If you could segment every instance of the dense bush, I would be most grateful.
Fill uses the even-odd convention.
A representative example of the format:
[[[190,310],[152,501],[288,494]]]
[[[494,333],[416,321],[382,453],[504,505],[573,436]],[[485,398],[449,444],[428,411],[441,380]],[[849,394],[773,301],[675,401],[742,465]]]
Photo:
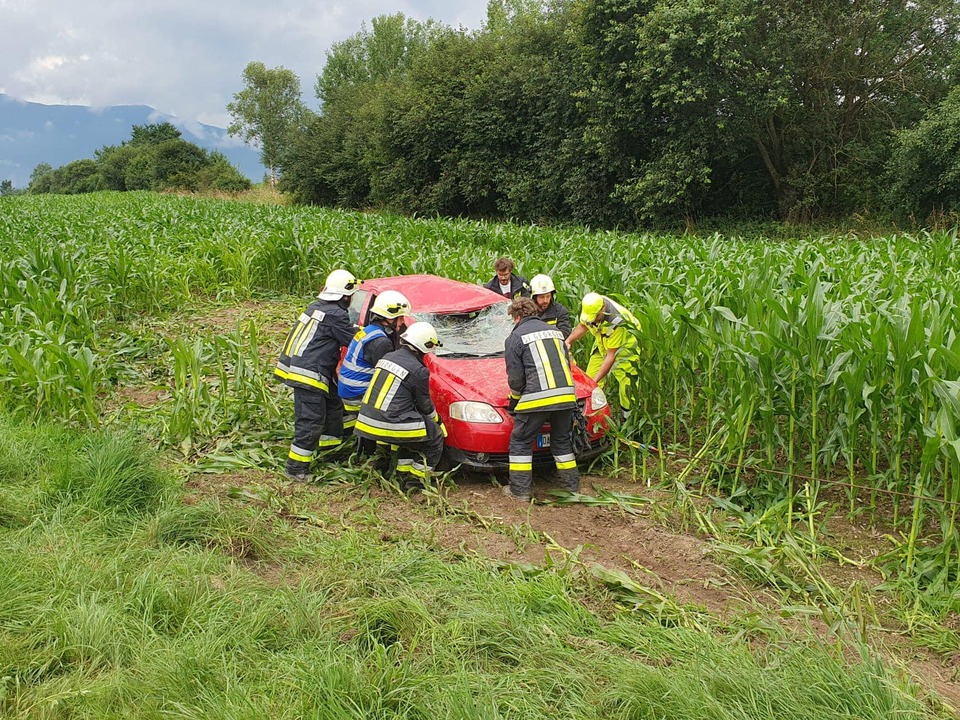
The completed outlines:
[[[487,25],[476,33],[384,17],[332,49],[315,86],[323,109],[288,142],[280,186],[300,201],[348,207],[385,207],[413,213],[578,222],[606,226],[633,226],[717,217],[805,221],[871,211],[889,212],[882,186],[883,171],[896,147],[904,147],[894,165],[922,164],[909,155],[923,134],[936,149],[935,133],[950,134],[950,121],[917,126],[930,107],[945,98],[956,57],[960,7],[951,0],[920,0],[906,5],[888,0],[868,0],[853,7],[843,0],[718,1],[682,0],[503,0],[489,4]],[[905,179],[893,206],[931,209],[953,191],[947,166],[920,180],[928,199],[913,199],[915,187]]]
[[[28,190],[32,193],[76,194],[101,190],[211,190],[234,191],[248,189],[251,184],[221,153],[208,151],[181,138],[179,130],[168,122],[154,125],[134,126],[129,141],[118,146],[106,146],[95,152],[95,159],[78,160],[56,169],[46,164],[38,166],[32,174]]]
[[[32,180],[29,188],[30,192],[41,193],[74,194],[92,192],[103,189],[103,180],[98,171],[97,163],[93,160],[85,159],[69,163],[61,167],[39,175],[35,181]]]
[[[913,214],[922,220],[935,213],[960,213],[960,87],[957,87],[915,127],[901,132],[888,167],[890,201],[904,212]]]

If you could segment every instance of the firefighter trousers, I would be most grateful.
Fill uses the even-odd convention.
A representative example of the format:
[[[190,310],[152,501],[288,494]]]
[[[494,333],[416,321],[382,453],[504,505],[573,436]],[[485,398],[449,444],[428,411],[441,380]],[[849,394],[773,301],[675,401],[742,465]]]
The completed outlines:
[[[343,405],[339,397],[294,387],[294,403],[295,421],[294,436],[286,463],[286,472],[291,475],[305,475],[309,473],[310,465],[318,450],[330,449],[339,446],[342,440],[343,427]]]
[[[512,495],[519,497],[530,497],[532,485],[533,444],[545,423],[550,422],[550,446],[562,488],[574,492],[579,492],[579,476],[573,444],[573,409],[516,413],[509,446],[509,478]]]
[[[405,489],[420,487],[428,474],[436,468],[442,457],[444,446],[444,437],[440,426],[430,418],[425,421],[427,433],[427,437],[424,441],[402,443],[398,441],[397,462],[396,471]]]

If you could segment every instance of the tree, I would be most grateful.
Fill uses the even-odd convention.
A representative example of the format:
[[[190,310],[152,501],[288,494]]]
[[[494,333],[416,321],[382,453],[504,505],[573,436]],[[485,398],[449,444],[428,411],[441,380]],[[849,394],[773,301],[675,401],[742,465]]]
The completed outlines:
[[[196,173],[196,183],[198,187],[211,190],[229,192],[234,192],[251,189],[251,182],[236,169],[223,154],[217,151],[209,152],[207,164]]]
[[[99,166],[105,189],[111,190],[124,191],[129,189],[126,184],[127,169],[132,160],[150,146],[146,145],[138,145],[126,143],[118,146],[107,146],[96,151],[95,156]]]
[[[179,140],[182,136],[180,130],[168,122],[154,124],[136,125],[132,126],[131,138],[128,143],[131,145],[156,145],[171,140]]]
[[[219,152],[209,153],[202,148],[181,138],[179,130],[169,123],[133,126],[131,140],[116,146],[105,146],[95,152],[95,159],[78,160],[56,169],[45,163],[37,166],[32,173],[29,192],[70,194],[93,192],[101,190],[160,190],[177,189],[194,191],[213,190],[237,191],[250,188],[250,182]]]
[[[546,12],[548,3],[543,0],[488,0],[487,7],[487,16],[485,30],[493,33],[509,32],[516,23],[517,19],[523,17],[538,18]]]
[[[812,214],[856,211],[876,197],[870,179],[881,177],[883,164],[889,152],[894,131],[915,124],[930,103],[940,100],[948,90],[944,76],[955,54],[960,8],[954,0],[871,0],[853,3],[843,0],[819,0],[813,8],[806,0],[782,0],[762,4],[751,25],[755,32],[776,27],[777,33],[768,33],[749,60],[761,80],[782,73],[781,98],[767,97],[757,112],[750,113],[750,133],[771,180],[784,217],[808,217]]]
[[[564,145],[582,132],[569,71],[566,18],[561,14],[544,13],[532,2],[531,7],[483,33],[472,35],[450,30],[439,35],[424,54],[414,62],[398,94],[402,101],[395,103],[382,127],[384,167],[370,179],[374,199],[415,212],[491,217],[502,216],[549,220],[565,216],[565,180],[575,176],[582,157],[571,162]]]
[[[653,205],[680,207],[695,197],[704,202],[712,192],[718,172],[730,174],[734,166],[761,166],[778,210],[784,219],[806,219],[818,214],[855,210],[871,197],[869,178],[879,177],[893,130],[914,124],[928,102],[941,98],[946,91],[945,75],[955,47],[959,8],[953,0],[816,0],[774,0],[766,3],[755,0],[584,0],[590,74],[599,90],[602,125],[608,133],[647,138],[633,158],[633,173],[620,184],[619,192],[647,211]]]
[[[155,180],[155,162],[153,152],[139,152],[131,158],[129,162],[125,164],[125,170],[123,179],[126,190],[132,191],[153,189]]]
[[[371,31],[364,24],[360,32],[334,46],[327,54],[326,64],[317,79],[315,89],[321,104],[321,114],[310,117],[302,129],[293,134],[290,153],[284,159],[281,189],[292,194],[297,201],[360,207],[384,202],[384,195],[371,187],[385,182],[385,153],[389,152],[387,134],[391,109],[405,93],[404,79],[414,61],[422,56],[441,31],[432,21],[421,23],[398,14],[373,18]],[[417,191],[405,188],[404,193],[412,195]]]
[[[44,162],[37,165],[31,173],[27,191],[34,194],[50,192],[51,176],[54,169],[50,164]]]
[[[13,185],[12,180],[8,179],[4,179],[3,181],[0,181],[0,196],[11,196],[17,193],[17,192]]]
[[[315,86],[322,113],[301,132],[284,166],[284,186],[300,200],[358,207],[384,206],[415,213],[511,217],[526,220],[567,220],[594,225],[631,227],[716,216],[803,221],[861,211],[883,203],[884,170],[899,130],[916,126],[925,113],[945,97],[957,68],[960,4],[952,0],[489,0],[487,26],[471,33],[411,21],[400,15],[383,16],[331,50]],[[953,188],[952,155],[924,163],[932,173],[910,189],[928,187],[929,207],[936,185]],[[940,135],[916,150],[953,149],[948,139],[954,126],[926,124],[923,131]],[[900,133],[902,147],[915,147],[918,138]],[[952,106],[943,106],[941,122],[953,116]],[[909,166],[905,149],[898,161]]]
[[[179,139],[171,139],[158,144],[154,149],[154,189],[176,188],[194,190],[199,189],[194,179],[197,172],[208,164],[208,159],[206,151],[193,143]]]
[[[898,134],[896,146],[887,168],[889,203],[905,214],[911,214],[922,220],[933,214],[943,212],[960,213],[960,86],[953,89],[943,102],[931,110],[919,124]]]
[[[345,40],[334,44],[327,54],[325,65],[317,79],[315,87],[316,95],[323,107],[336,100],[339,93],[349,91],[363,85],[390,79],[408,70],[413,62],[431,43],[436,37],[440,28],[431,21],[420,22],[398,13],[393,15],[384,15],[373,18],[370,31],[364,22],[359,32]]]
[[[41,180],[49,179],[49,189],[39,191],[61,194],[78,194],[92,192],[102,189],[102,179],[98,172],[97,163],[91,159],[81,159],[66,164],[43,176]]]
[[[262,62],[250,62],[242,73],[246,88],[234,95],[234,101],[228,104],[227,109],[234,119],[228,128],[229,135],[239,136],[247,143],[260,148],[262,164],[269,169],[271,184],[275,184],[276,169],[281,166],[284,151],[291,132],[301,129],[308,111],[301,100],[300,80],[295,73],[283,67],[268,69]]]

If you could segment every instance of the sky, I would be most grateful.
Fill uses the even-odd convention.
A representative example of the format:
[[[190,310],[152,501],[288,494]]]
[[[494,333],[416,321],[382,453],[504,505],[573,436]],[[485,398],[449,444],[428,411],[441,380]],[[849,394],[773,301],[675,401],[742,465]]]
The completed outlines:
[[[420,20],[431,18],[451,26],[478,30],[485,20],[487,0],[354,0],[347,2],[324,0],[83,0],[0,0],[0,92],[21,100],[46,104],[70,104],[103,107],[113,105],[146,105],[184,121],[224,127],[231,121],[225,107],[242,87],[242,73],[248,62],[260,61],[270,68],[282,66],[295,72],[300,79],[304,102],[315,110],[314,82],[332,45],[360,31],[362,23],[379,15],[399,13]]]

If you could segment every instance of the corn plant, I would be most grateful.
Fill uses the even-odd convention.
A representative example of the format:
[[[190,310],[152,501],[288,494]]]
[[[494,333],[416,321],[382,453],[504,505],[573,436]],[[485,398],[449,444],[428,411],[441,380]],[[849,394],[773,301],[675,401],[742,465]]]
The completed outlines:
[[[634,400],[639,418],[623,429],[643,431],[659,446],[693,455],[713,437],[710,461],[734,464],[736,471],[720,476],[726,493],[738,493],[744,485],[768,498],[783,494],[799,514],[808,491],[842,480],[849,512],[889,522],[906,538],[903,569],[915,569],[920,538],[937,535],[948,567],[959,565],[954,506],[942,504],[957,497],[955,384],[960,380],[960,252],[956,230],[934,233],[790,238],[631,234],[484,223],[465,220],[427,221],[384,214],[352,214],[320,209],[243,204],[132,193],[77,197],[27,196],[6,203],[0,221],[0,380],[5,404],[85,422],[97,423],[100,402],[124,374],[122,352],[130,323],[143,316],[166,317],[193,303],[225,304],[265,296],[314,294],[334,264],[348,267],[360,277],[431,272],[474,283],[490,278],[494,258],[509,254],[526,276],[548,271],[559,287],[558,299],[575,311],[584,292],[596,291],[620,298],[640,320],[635,332],[642,360]],[[252,340],[203,337],[170,346],[171,399],[166,431],[168,441],[210,443],[215,436],[236,438],[250,405],[276,411],[275,398],[236,353]],[[892,498],[892,516],[882,516],[882,497]],[[585,341],[574,349],[581,360],[589,348]],[[623,454],[636,476],[636,459]],[[763,467],[789,474],[762,474]]]

